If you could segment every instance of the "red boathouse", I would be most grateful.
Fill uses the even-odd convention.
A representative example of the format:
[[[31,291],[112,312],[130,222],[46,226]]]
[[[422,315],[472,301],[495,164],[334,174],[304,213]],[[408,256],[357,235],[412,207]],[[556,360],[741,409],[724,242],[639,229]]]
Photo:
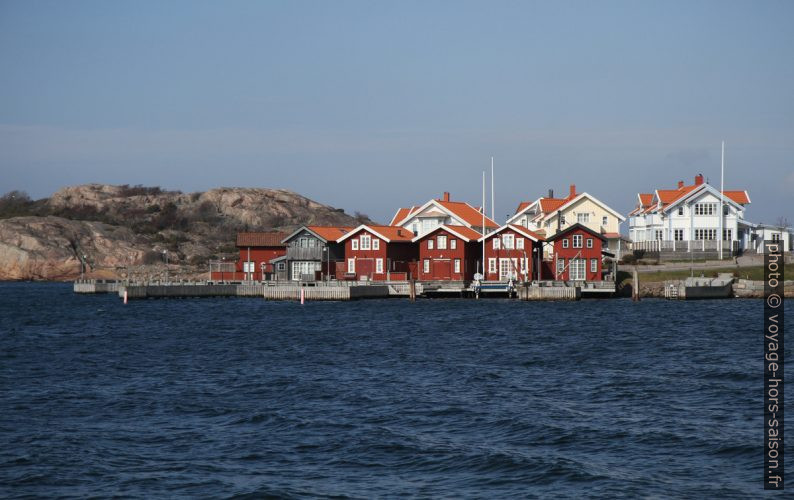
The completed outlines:
[[[514,225],[505,225],[479,239],[485,246],[485,258],[486,266],[484,275],[485,281],[505,281],[509,280],[530,281],[537,278],[535,270],[538,266],[536,265],[542,254],[542,244],[544,237],[522,226]]]
[[[337,243],[344,243],[345,261],[337,263],[336,279],[350,279],[380,281],[393,280],[406,280],[411,278],[413,269],[418,255],[416,248],[412,241],[414,235],[407,229],[395,226],[361,225],[338,239]]]
[[[472,280],[481,254],[478,240],[482,234],[472,229],[464,226],[450,225],[443,225],[421,236],[414,237],[413,242],[418,245],[419,261],[417,272],[417,279],[425,281],[435,280],[454,281],[465,281]]]
[[[577,223],[567,228],[548,239],[554,246],[552,268],[554,275],[552,279],[566,281],[602,281],[602,251],[606,238],[599,233],[581,224]]]

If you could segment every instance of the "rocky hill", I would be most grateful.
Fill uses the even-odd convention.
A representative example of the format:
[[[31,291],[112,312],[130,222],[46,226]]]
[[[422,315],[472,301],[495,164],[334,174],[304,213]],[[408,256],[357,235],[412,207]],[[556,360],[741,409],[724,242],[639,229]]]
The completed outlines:
[[[354,225],[370,222],[367,216],[346,214],[343,210],[324,205],[287,190],[256,188],[222,188],[188,194],[152,187],[91,184],[64,188],[45,200],[30,200],[24,193],[12,192],[0,198],[0,280],[70,280],[79,276],[84,262],[88,276],[112,278],[137,272],[150,275],[164,264],[163,251],[167,251],[170,264],[186,274],[205,273],[207,260],[235,256],[234,240],[238,231],[292,230],[304,224],[327,225]]]

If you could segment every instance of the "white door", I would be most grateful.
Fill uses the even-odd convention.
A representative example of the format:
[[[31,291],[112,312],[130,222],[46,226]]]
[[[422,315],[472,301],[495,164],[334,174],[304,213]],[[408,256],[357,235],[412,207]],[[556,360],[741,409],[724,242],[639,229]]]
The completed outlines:
[[[586,278],[585,272],[586,260],[584,259],[572,259],[570,266],[570,280],[585,280]]]

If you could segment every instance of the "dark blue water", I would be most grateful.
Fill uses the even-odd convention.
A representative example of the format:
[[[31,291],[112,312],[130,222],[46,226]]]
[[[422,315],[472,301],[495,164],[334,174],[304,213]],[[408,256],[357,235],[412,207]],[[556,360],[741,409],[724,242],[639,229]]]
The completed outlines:
[[[762,492],[762,427],[761,300],[686,302],[606,300],[571,303],[524,303],[502,300],[390,300],[300,304],[249,299],[135,300],[125,307],[116,296],[76,296],[66,284],[0,284],[0,496],[124,496],[145,497],[312,496],[367,497],[410,495],[425,497],[758,497]]]

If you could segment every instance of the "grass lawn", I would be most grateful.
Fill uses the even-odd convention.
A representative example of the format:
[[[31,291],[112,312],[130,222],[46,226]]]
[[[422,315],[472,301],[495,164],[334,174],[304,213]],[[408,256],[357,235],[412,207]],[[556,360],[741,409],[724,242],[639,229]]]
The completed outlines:
[[[758,281],[763,280],[763,266],[742,267],[730,266],[732,267],[701,269],[694,269],[694,276],[698,277],[702,274],[707,277],[716,277],[718,273],[733,273],[734,277]],[[644,281],[659,282],[667,280],[681,280],[691,276],[691,271],[687,270],[653,271],[640,272],[640,281]],[[794,264],[786,264],[784,267],[784,272],[786,280],[794,280]],[[624,272],[627,266],[624,266]]]

